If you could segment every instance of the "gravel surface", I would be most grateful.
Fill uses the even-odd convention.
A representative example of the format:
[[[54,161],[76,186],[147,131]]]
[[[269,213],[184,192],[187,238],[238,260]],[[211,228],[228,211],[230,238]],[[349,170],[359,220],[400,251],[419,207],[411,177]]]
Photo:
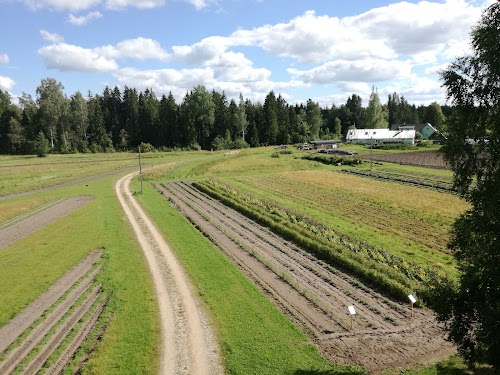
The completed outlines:
[[[213,328],[204,312],[201,303],[195,298],[196,294],[182,268],[169,247],[159,232],[138,204],[132,194],[129,187],[131,179],[136,173],[124,177],[117,182],[115,189],[121,204],[143,250],[153,279],[158,300],[162,331],[162,347],[160,351],[160,373],[170,375],[223,374],[219,350],[214,333]]]

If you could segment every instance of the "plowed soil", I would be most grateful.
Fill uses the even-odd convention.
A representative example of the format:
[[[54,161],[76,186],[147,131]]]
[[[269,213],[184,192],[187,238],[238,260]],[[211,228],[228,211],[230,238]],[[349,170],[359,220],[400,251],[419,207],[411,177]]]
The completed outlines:
[[[88,255],[25,309],[0,330],[0,354],[3,354],[3,358],[0,362],[0,374],[9,374],[16,371],[22,374],[35,374],[40,370],[47,360],[63,342],[68,335],[74,330],[76,325],[96,304],[101,293],[100,286],[95,286],[94,279],[101,267],[92,269],[101,256],[101,251],[95,251]],[[63,369],[69,362],[76,351],[95,325],[104,306],[105,302],[99,302],[92,315],[86,320],[76,335],[78,341],[73,340],[63,352],[63,356],[56,361],[57,369]],[[77,305],[77,301],[87,292],[93,290],[83,299],[82,303]],[[22,339],[18,340],[25,331],[27,333]],[[71,352],[71,356],[66,355]],[[27,360],[31,355],[31,359]]]
[[[86,196],[82,196],[80,197],[75,197],[63,200],[54,205],[50,206],[45,209],[40,211],[36,211],[31,215],[25,215],[23,220],[19,221],[15,219],[3,225],[0,229],[0,250],[1,250],[19,240],[41,229],[51,223],[68,215],[78,208],[90,202],[94,198]]]
[[[412,367],[441,359],[454,352],[454,348],[444,338],[444,332],[435,320],[432,312],[426,309],[415,310],[411,318],[409,306],[400,304],[363,285],[359,280],[317,259],[302,249],[276,235],[260,225],[195,189],[189,183],[176,182],[157,186],[158,190],[171,201],[203,232],[252,280],[286,313],[309,334],[310,338],[317,344],[326,357],[337,363],[358,364],[370,372],[377,373],[389,368]],[[355,306],[356,312],[352,324],[347,308],[351,305]]]

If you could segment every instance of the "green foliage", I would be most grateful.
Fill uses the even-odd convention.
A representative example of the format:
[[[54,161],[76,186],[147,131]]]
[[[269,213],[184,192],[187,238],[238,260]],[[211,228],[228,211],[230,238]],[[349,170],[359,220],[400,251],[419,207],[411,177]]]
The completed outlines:
[[[408,150],[413,149],[416,147],[415,146],[408,144],[401,143],[397,143],[395,144],[375,144],[371,147],[374,149],[387,150]]]
[[[302,156],[302,159],[307,160],[319,162],[328,165],[357,165],[362,163],[361,159],[353,157],[333,156],[327,156],[319,155],[310,154]]]
[[[34,142],[34,150],[37,156],[42,157],[44,157],[49,153],[50,149],[49,142],[42,131],[40,131],[37,136]]]
[[[366,119],[365,126],[371,129],[384,128],[388,128],[388,114],[385,108],[381,104],[380,99],[378,93],[374,86],[372,90],[366,112]]]
[[[155,150],[155,148],[149,143],[147,143],[141,142],[139,146],[140,148],[141,153],[145,153],[154,152]]]
[[[460,273],[459,284],[440,293],[440,298],[447,302],[440,311],[440,319],[447,323],[450,338],[457,344],[461,355],[471,364],[488,363],[500,371],[500,325],[498,319],[500,315],[500,255],[498,244],[500,236],[500,201],[498,191],[500,184],[500,64],[498,57],[498,46],[500,42],[500,3],[496,2],[486,9],[480,21],[471,33],[472,56],[459,58],[442,73],[442,80],[448,96],[456,107],[455,113],[448,125],[449,137],[444,149],[445,156],[454,171],[454,183],[461,196],[471,204],[471,209],[462,214],[455,223],[450,246],[458,263]]]

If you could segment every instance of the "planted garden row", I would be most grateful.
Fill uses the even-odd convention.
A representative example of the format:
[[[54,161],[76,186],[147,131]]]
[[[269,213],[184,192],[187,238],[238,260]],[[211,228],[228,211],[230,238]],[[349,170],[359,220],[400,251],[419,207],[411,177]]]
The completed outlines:
[[[433,268],[425,268],[408,262],[381,249],[342,234],[333,229],[297,212],[282,207],[272,202],[256,198],[250,195],[239,191],[233,187],[214,180],[207,180],[194,184],[197,188],[217,199],[292,241],[306,248],[319,258],[353,273],[364,280],[381,288],[386,292],[399,299],[404,300],[409,292],[419,291],[421,295],[426,293],[429,287],[436,284],[441,278]]]

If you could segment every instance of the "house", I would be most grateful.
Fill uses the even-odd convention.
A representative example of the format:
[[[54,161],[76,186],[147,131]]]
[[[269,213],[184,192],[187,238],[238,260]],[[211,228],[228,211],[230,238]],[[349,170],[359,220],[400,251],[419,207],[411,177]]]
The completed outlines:
[[[428,139],[432,136],[431,135],[439,131],[435,128],[429,123],[424,123],[426,124],[394,124],[390,126],[390,130],[396,131],[397,130],[414,130],[419,133],[421,134],[423,139]]]
[[[415,137],[416,131],[411,129],[396,130],[384,129],[349,129],[346,138],[346,143],[351,144],[395,144],[393,143],[415,144]]]

